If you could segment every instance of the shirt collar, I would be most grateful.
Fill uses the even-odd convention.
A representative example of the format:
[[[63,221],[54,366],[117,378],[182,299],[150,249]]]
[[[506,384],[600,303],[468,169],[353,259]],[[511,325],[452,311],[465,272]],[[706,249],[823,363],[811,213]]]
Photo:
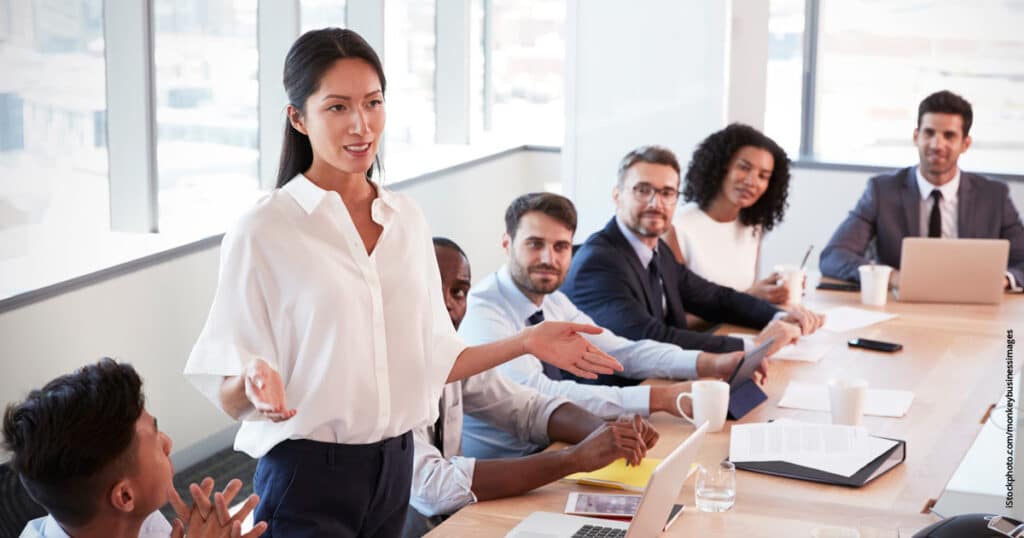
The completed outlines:
[[[312,214],[321,202],[330,192],[318,186],[302,174],[298,174],[281,188],[293,197],[298,204],[305,210],[307,214]],[[395,194],[377,184],[373,184],[378,194],[376,199],[393,211],[398,211]]]
[[[520,322],[525,323],[527,319],[537,311],[543,310],[549,296],[545,295],[540,306],[533,303],[519,288],[513,281],[509,270],[506,263],[497,272],[497,281],[499,290],[501,294],[507,302]]]
[[[655,251],[642,242],[629,228],[625,226],[621,219],[616,215],[615,220],[621,232],[635,251],[640,261],[643,268],[647,268],[655,253]]]
[[[929,182],[925,178],[921,172],[919,165],[915,169],[917,184],[922,200],[927,200],[930,196],[932,190],[937,189],[942,193],[943,200],[952,201],[956,199],[961,177],[961,173],[958,167],[955,174],[950,181],[941,186],[937,187]]]

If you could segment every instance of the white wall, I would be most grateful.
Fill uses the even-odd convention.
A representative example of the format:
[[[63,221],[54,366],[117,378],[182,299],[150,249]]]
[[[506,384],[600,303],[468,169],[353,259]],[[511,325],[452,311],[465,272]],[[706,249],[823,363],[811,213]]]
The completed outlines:
[[[143,376],[148,408],[159,419],[161,427],[174,441],[174,460],[181,468],[224,446],[224,432],[233,422],[200,396],[181,376],[184,363],[207,315],[216,284],[220,248],[211,248],[0,314],[0,403],[22,399],[29,390],[102,356],[112,356],[132,362]],[[519,151],[499,158],[395,187],[412,195],[424,210],[435,235],[445,235],[459,242],[472,259],[475,280],[496,269],[503,261],[499,243],[504,211],[511,199],[524,192],[542,189],[544,184],[558,180],[560,155],[551,152]],[[215,440],[200,445],[213,435]]]
[[[563,149],[563,192],[575,200],[580,214],[578,235],[583,238],[603,226],[613,213],[611,197],[618,160],[634,147],[655,143],[670,147],[684,163],[698,141],[724,125],[727,95],[730,2],[687,0],[639,0],[624,10],[622,3],[571,0],[567,22],[566,137]]]

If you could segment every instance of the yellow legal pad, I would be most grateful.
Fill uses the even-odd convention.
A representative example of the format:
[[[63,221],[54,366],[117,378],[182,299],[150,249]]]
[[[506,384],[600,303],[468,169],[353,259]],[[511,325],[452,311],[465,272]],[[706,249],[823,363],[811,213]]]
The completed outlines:
[[[563,479],[581,484],[640,492],[644,490],[654,470],[662,460],[655,458],[644,458],[639,466],[627,466],[625,458],[619,458],[607,466],[592,472],[576,473],[567,476]]]

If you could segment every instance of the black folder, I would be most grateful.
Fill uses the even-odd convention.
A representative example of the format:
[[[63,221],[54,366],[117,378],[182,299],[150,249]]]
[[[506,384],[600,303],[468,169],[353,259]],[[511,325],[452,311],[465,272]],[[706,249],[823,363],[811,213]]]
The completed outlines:
[[[906,441],[884,438],[893,441],[898,444],[870,462],[850,477],[835,474],[782,461],[752,462],[734,462],[735,468],[749,471],[795,479],[857,488],[865,485],[903,462],[906,458]]]

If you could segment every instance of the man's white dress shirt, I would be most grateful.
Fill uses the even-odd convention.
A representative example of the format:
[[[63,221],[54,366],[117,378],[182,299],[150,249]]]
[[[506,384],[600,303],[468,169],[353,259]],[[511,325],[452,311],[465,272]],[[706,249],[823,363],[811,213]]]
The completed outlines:
[[[20,538],[71,538],[52,516],[48,515],[30,521],[20,534]],[[166,519],[159,511],[155,511],[147,517],[140,529],[139,538],[169,538],[172,528]]]
[[[471,290],[467,302],[467,310],[458,332],[469,345],[484,344],[514,335],[527,327],[527,319],[538,310],[543,310],[545,320],[593,324],[593,320],[581,311],[560,290],[544,296],[540,307],[529,300],[513,282],[507,267],[503,266],[499,271],[486,277]],[[541,361],[532,355],[523,355],[498,366],[497,370],[513,381],[552,396],[562,396],[603,419],[611,419],[627,413],[649,414],[650,386],[618,387],[581,384],[571,380],[553,380],[544,374]],[[617,359],[624,367],[624,376],[637,379],[655,378],[686,379],[696,377],[696,361],[699,351],[684,350],[674,345],[648,340],[633,341],[620,337],[606,329],[599,335],[583,335],[597,347]],[[516,457],[536,451],[541,446],[520,439],[471,416],[467,416],[464,423],[463,451],[466,455],[481,458]]]

